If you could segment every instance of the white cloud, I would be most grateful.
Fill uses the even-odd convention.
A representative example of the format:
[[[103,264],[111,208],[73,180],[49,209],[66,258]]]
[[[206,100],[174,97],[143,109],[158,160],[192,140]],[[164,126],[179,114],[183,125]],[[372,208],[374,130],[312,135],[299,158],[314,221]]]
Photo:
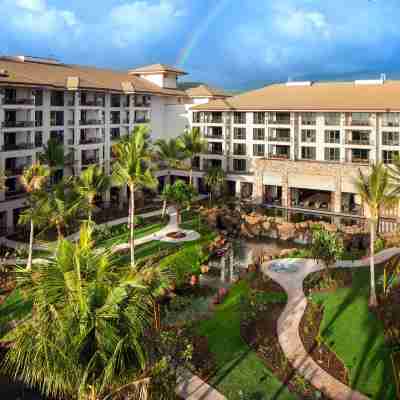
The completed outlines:
[[[45,11],[47,7],[46,6],[45,0],[16,0],[15,3],[17,7],[28,10],[34,12],[38,12]]]
[[[79,33],[79,21],[72,11],[53,7],[49,7],[45,0],[0,0],[0,6],[3,11],[0,18],[4,20],[17,32],[27,32],[33,34],[45,35],[50,36],[50,35],[67,33],[68,35]]]
[[[120,47],[125,47],[146,37],[155,39],[172,30],[176,24],[176,20],[186,15],[185,9],[178,6],[174,0],[161,0],[157,3],[153,4],[145,0],[130,1],[115,7],[111,10],[110,19],[112,34],[114,43]]]
[[[307,11],[299,9],[290,9],[277,10],[273,21],[278,31],[279,31],[291,37],[298,38],[303,38],[310,35],[319,34],[326,38],[329,38],[331,34],[331,29],[326,17],[324,14],[318,11]]]

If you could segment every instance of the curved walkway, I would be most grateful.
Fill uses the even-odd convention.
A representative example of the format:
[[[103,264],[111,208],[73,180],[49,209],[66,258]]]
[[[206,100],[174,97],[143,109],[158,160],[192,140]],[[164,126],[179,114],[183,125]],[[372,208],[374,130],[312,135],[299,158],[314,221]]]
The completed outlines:
[[[278,321],[277,327],[279,342],[286,357],[290,361],[294,368],[317,388],[331,398],[337,400],[368,400],[368,397],[358,392],[353,390],[336,379],[329,374],[317,364],[309,355],[303,345],[299,332],[299,326],[302,318],[307,306],[307,299],[303,291],[303,281],[308,274],[324,269],[321,265],[317,264],[314,260],[307,259],[285,260],[274,260],[262,265],[262,271],[282,286],[288,294],[288,301],[285,308]],[[369,266],[369,258],[353,261],[340,261],[336,263],[336,268],[356,268]],[[400,248],[393,248],[384,250],[375,256],[375,264],[385,262],[394,256],[400,254]],[[289,268],[285,269],[285,263]]]

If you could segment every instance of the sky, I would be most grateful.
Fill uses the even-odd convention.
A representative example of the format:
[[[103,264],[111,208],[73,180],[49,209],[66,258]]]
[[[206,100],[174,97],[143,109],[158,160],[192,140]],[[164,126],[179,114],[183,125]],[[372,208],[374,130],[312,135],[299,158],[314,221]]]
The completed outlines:
[[[386,73],[388,77],[400,76],[400,0],[0,0],[0,55],[29,55],[45,57],[52,56],[63,62],[119,69],[126,69],[153,63],[164,63],[178,66],[189,73],[188,80],[205,82],[221,88],[242,90],[254,88],[276,81],[345,78]]]

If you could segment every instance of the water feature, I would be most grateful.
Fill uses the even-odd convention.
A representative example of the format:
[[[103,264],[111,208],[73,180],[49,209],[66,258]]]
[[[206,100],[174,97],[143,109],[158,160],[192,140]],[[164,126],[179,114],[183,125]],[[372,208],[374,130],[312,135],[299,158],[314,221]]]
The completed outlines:
[[[221,255],[210,260],[209,266],[216,269],[220,270],[220,274],[217,278],[218,284],[224,286],[228,286],[239,278],[240,272],[243,269],[247,269],[249,265],[253,264],[260,259],[262,255],[277,255],[283,250],[303,247],[295,243],[271,239],[265,239],[263,240],[236,240],[230,243],[220,254]]]

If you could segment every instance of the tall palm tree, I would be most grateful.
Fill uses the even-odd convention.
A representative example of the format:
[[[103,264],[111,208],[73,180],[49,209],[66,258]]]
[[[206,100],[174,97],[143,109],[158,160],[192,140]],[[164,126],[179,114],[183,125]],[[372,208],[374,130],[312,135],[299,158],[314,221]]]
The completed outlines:
[[[184,158],[184,155],[180,148],[179,144],[179,140],[176,138],[169,139],[159,139],[154,143],[156,147],[155,153],[157,158],[160,159],[166,163],[168,168],[179,168]],[[167,202],[165,199],[163,203],[162,217],[164,218],[166,212],[166,208]]]
[[[103,194],[110,188],[111,184],[111,177],[106,175],[105,174],[102,167],[97,165],[93,165],[85,169],[75,181],[76,190],[81,197],[84,203],[88,210],[88,220],[92,221],[93,210],[95,206],[94,202],[96,195]]]
[[[117,159],[113,168],[113,180],[120,185],[127,185],[130,192],[129,219],[130,235],[131,268],[135,268],[134,235],[135,201],[135,192],[141,188],[156,188],[158,183],[150,167],[150,162],[151,156],[147,138],[148,138],[148,128],[137,127],[127,141],[123,141],[115,146],[115,152]]]
[[[26,298],[32,305],[32,310],[1,339],[13,343],[6,355],[2,368],[27,384],[39,387],[45,395],[57,398],[72,398],[80,400],[102,400],[120,397],[121,390],[127,391],[136,399],[143,399],[137,395],[141,390],[146,395],[152,367],[148,355],[151,351],[147,337],[152,322],[154,298],[168,287],[170,279],[168,272],[159,268],[149,267],[134,271],[127,266],[121,265],[120,260],[105,249],[94,248],[91,224],[84,224],[81,229],[79,241],[75,243],[62,239],[54,256],[41,259],[41,263],[34,263],[31,271],[17,268],[18,288],[23,290]]]
[[[204,181],[209,188],[210,190],[210,201],[212,198],[212,194],[218,192],[220,192],[223,185],[225,181],[226,177],[225,171],[222,168],[218,167],[212,167],[207,173],[204,177]]]
[[[370,275],[371,283],[370,300],[369,302],[371,307],[377,307],[377,300],[375,284],[375,267],[374,248],[378,219],[383,208],[392,206],[399,199],[393,190],[388,169],[381,163],[378,163],[373,165],[369,174],[365,174],[359,169],[359,175],[355,182],[357,189],[357,191],[366,207],[367,216],[369,220],[370,230]]]
[[[199,129],[193,129],[185,131],[178,139],[178,146],[185,156],[185,158],[189,159],[190,163],[190,173],[189,177],[190,177],[189,183],[192,184],[193,182],[193,162],[195,157],[201,153],[205,152],[207,145],[206,141],[204,141],[202,137]]]
[[[81,200],[78,195],[73,189],[73,181],[71,177],[65,178],[57,184],[53,185],[52,190],[47,193],[40,201],[39,206],[47,217],[49,227],[53,227],[57,229],[58,242],[64,237],[65,226],[78,214],[81,204]]]
[[[65,154],[65,149],[64,145],[54,138],[50,138],[47,143],[44,147],[44,152],[40,153],[40,158],[41,162],[49,167],[50,171],[50,183],[53,184],[55,183],[55,177],[54,175],[56,171],[63,169],[68,160],[72,159],[72,153]]]
[[[23,212],[20,217],[19,222],[23,224],[29,223],[30,225],[29,248],[27,265],[27,269],[30,269],[32,264],[32,258],[34,234],[34,221],[40,221],[41,212],[38,208],[38,201],[42,190],[50,173],[49,169],[39,163],[33,163],[30,167],[26,168],[20,178],[20,182],[29,196],[28,199],[28,209]]]

